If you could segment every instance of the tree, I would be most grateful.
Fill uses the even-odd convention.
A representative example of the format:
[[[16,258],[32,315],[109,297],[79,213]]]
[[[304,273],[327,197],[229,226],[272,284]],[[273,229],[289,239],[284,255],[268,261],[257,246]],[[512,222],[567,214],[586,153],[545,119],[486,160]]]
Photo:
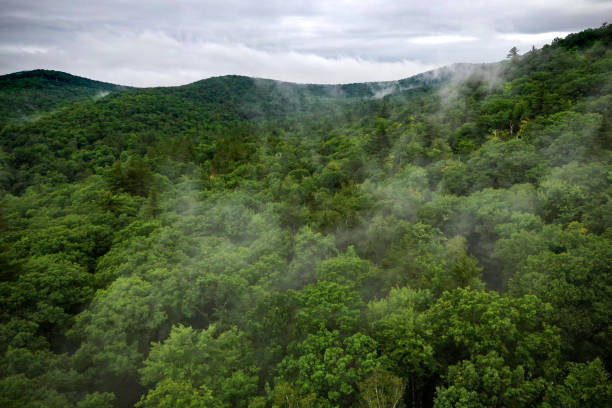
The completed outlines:
[[[103,393],[96,392],[87,395],[77,404],[77,408],[112,408],[115,398],[114,394],[110,393]]]
[[[549,398],[550,405],[565,408],[571,408],[575,407],[588,408],[609,407],[612,400],[612,384],[609,380],[609,375],[604,368],[601,360],[597,359],[586,363],[570,363],[567,375],[562,384],[557,385]]]
[[[376,129],[370,137],[370,141],[368,147],[370,152],[380,157],[385,156],[390,146],[389,133],[388,135],[389,120],[381,118],[377,120],[376,125]]]
[[[527,406],[536,406],[545,392],[551,387],[551,383],[541,378],[531,379],[522,366],[510,367],[504,361],[496,352],[493,351],[485,355],[476,356],[473,360],[465,360],[457,365],[450,367],[446,379],[447,386],[437,388],[434,406],[436,408],[468,407],[473,408],[521,408]]]
[[[322,261],[316,268],[316,274],[317,280],[322,281],[335,282],[350,287],[361,288],[365,286],[371,289],[371,285],[365,282],[373,282],[374,274],[369,261],[361,259],[355,252],[354,247],[350,246],[345,253],[333,258]]]
[[[516,59],[518,56],[519,49],[515,46],[513,46],[509,51],[507,55],[507,58]]]
[[[314,408],[316,403],[317,396],[313,393],[304,396],[298,393],[292,385],[288,383],[281,383],[276,385],[275,386],[273,392],[273,401],[272,408]]]
[[[307,335],[306,339],[291,346],[292,353],[283,360],[280,366],[283,380],[293,381],[301,395],[316,394],[331,406],[337,405],[352,406],[356,398],[356,392],[357,384],[367,376],[374,368],[376,364],[376,342],[369,336],[359,333],[343,338],[337,330],[320,329],[318,332]]]
[[[612,350],[607,346],[611,338],[612,316],[609,311],[612,310],[612,299],[609,295],[612,291],[612,244],[609,238],[591,234],[580,223],[570,223],[566,229],[551,226],[543,230],[540,239],[548,245],[536,254],[529,255],[520,264],[514,278],[509,283],[510,293],[515,296],[534,295],[554,307],[554,324],[563,330],[563,350],[568,361],[583,361],[601,358],[607,367],[612,366]]]
[[[431,342],[421,330],[418,316],[429,306],[432,294],[428,291],[419,291],[408,288],[400,289],[392,289],[388,297],[379,301],[373,301],[368,304],[372,337],[377,341],[384,366],[390,373],[402,379],[407,389],[405,399],[409,406],[419,406],[429,392],[430,384],[433,384],[438,367]]]
[[[143,367],[140,371],[143,384],[155,386],[144,401],[154,401],[163,395],[163,399],[177,404],[182,397],[193,401],[194,407],[206,406],[206,399],[212,401],[211,394],[221,403],[233,407],[247,407],[248,399],[255,393],[257,386],[257,369],[251,366],[252,352],[250,344],[243,334],[235,328],[218,334],[214,325],[203,331],[194,331],[191,327],[175,326],[167,339],[162,343],[155,343]],[[152,403],[143,407],[157,406]]]
[[[107,182],[109,186],[110,191],[114,193],[120,192],[124,190],[126,185],[126,177],[123,170],[121,160],[116,160],[112,168],[108,171],[107,178]]]
[[[159,383],[134,406],[138,408],[173,408],[177,407],[186,408],[220,408],[223,406],[213,399],[211,391],[204,386],[196,388],[188,382],[175,381],[171,379],[165,379]]]
[[[148,204],[145,210],[146,216],[149,218],[156,218],[161,212],[161,208],[159,202],[158,192],[156,187],[154,185],[149,189]]]
[[[302,288],[309,284],[315,283],[315,271],[319,263],[337,254],[337,250],[333,241],[332,236],[324,236],[320,233],[314,233],[310,227],[304,227],[294,236],[295,244],[295,254],[290,264],[288,273],[285,278],[281,278],[282,282],[279,286],[285,288]]]
[[[400,378],[380,369],[376,369],[372,375],[360,383],[359,382],[360,399],[367,408],[396,408],[400,402],[404,393],[405,385],[404,381]]]

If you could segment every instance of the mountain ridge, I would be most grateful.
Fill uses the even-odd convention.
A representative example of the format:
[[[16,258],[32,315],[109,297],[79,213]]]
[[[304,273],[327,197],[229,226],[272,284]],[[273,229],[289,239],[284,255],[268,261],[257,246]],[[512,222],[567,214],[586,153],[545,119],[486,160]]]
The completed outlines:
[[[117,84],[72,74],[68,72],[42,68],[15,72],[0,75],[0,90],[8,85],[10,81],[42,78],[48,80],[64,83],[78,83],[83,86],[94,88],[121,89],[168,89],[195,86],[199,85],[209,80],[228,79],[234,78],[239,79],[250,79],[255,81],[270,82],[278,84],[300,87],[331,88],[349,88],[359,86],[376,86],[385,87],[395,84],[401,84],[416,81],[429,81],[450,76],[457,69],[466,69],[485,66],[497,65],[503,61],[488,63],[454,63],[394,80],[352,82],[328,84],[304,82],[297,82],[235,74],[218,75],[204,78],[180,85],[166,85],[143,87]],[[40,86],[35,83],[31,86]]]

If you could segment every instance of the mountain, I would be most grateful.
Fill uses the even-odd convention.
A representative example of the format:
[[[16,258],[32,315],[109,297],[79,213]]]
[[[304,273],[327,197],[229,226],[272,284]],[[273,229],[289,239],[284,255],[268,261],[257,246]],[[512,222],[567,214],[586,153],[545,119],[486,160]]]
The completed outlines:
[[[129,88],[75,76],[62,72],[46,70],[33,70],[14,73],[0,76],[0,128],[9,122],[36,120],[41,115],[50,111],[76,102],[94,98],[100,98],[112,92],[116,92]]]
[[[0,135],[0,144],[6,152],[12,152],[6,169],[13,168],[4,178],[4,188],[18,193],[32,183],[33,175],[51,172],[70,181],[91,173],[91,163],[78,162],[67,171],[64,164],[78,151],[98,148],[95,144],[103,144],[113,152],[112,157],[102,158],[96,155],[103,166],[113,162],[129,144],[145,153],[143,149],[156,149],[157,144],[182,143],[191,138],[187,145],[213,139],[230,128],[261,127],[265,123],[279,121],[313,125],[317,126],[322,120],[340,122],[352,121],[369,116],[378,109],[383,96],[395,96],[407,100],[426,94],[432,94],[453,79],[465,79],[470,75],[487,77],[500,68],[499,64],[480,65],[458,64],[397,81],[339,85],[318,85],[298,84],[237,76],[216,77],[177,87],[141,88],[127,88],[88,80],[64,74],[35,71],[5,76],[6,87],[0,90],[0,99],[11,100],[4,108],[13,110],[10,116],[35,107],[15,102],[13,96],[19,88],[21,97],[38,102],[42,109],[63,105],[64,109],[49,112],[37,111],[37,120],[14,120],[7,124]],[[16,168],[33,170],[17,172]],[[54,105],[43,102],[53,100]],[[66,92],[71,96],[61,98]]]
[[[602,25],[493,64],[458,64],[397,81],[336,85],[297,84],[238,76],[215,77],[178,87],[126,88],[50,71],[25,72],[1,77],[0,97],[6,118],[0,131],[0,406],[67,407],[340,407],[367,406],[452,407],[608,406],[612,396],[612,315],[612,26]]]
[[[183,97],[190,98],[205,102],[211,98],[224,97],[244,99],[253,98],[264,100],[279,100],[276,105],[267,106],[269,113],[277,112],[280,107],[286,111],[303,108],[304,103],[313,98],[372,98],[417,86],[430,86],[441,82],[445,76],[445,68],[398,81],[394,81],[339,85],[306,85],[236,76],[228,76],[204,80],[180,87],[159,88],[164,93],[175,93]],[[34,70],[14,73],[0,76],[0,102],[2,117],[1,127],[10,122],[30,122],[38,119],[42,115],[75,102],[99,99],[111,93],[137,89],[132,87],[121,86],[80,77],[57,71],[45,70]],[[291,103],[290,107],[285,106],[286,101]]]

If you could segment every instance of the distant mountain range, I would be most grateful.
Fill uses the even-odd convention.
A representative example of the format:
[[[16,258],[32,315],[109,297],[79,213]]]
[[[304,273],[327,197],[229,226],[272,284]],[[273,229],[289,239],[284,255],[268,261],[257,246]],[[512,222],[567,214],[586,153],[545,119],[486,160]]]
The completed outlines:
[[[170,93],[192,94],[195,89],[200,95],[207,90],[214,94],[223,89],[224,94],[229,93],[235,96],[245,97],[244,93],[251,89],[256,89],[271,98],[280,98],[291,105],[301,105],[314,99],[378,99],[393,94],[416,89],[426,89],[439,86],[459,76],[465,76],[477,71],[492,71],[499,68],[499,64],[455,64],[399,80],[331,85],[311,84],[303,84],[233,75],[208,78],[187,85],[168,87],[140,88],[118,85],[94,80],[58,71],[40,69],[29,71],[23,71],[0,76],[0,126],[9,122],[30,121],[36,119],[45,113],[76,102],[103,97],[111,93],[128,91],[141,92],[166,90]]]

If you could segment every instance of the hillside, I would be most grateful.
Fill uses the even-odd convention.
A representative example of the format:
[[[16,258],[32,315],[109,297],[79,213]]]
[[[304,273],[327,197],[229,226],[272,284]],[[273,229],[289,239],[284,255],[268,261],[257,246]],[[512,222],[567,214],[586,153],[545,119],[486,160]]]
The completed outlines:
[[[29,122],[34,121],[44,114],[48,112],[79,101],[100,98],[112,92],[117,92],[129,88],[88,79],[56,71],[44,70],[34,70],[21,72],[0,76],[0,128],[11,122]]]
[[[0,407],[351,407],[384,402],[383,406],[428,407],[606,407],[612,399],[612,26],[602,25],[493,64],[459,64],[397,81],[338,85],[298,84],[236,76],[214,77],[179,87],[127,88],[51,71],[24,72],[0,77],[0,226]]]

